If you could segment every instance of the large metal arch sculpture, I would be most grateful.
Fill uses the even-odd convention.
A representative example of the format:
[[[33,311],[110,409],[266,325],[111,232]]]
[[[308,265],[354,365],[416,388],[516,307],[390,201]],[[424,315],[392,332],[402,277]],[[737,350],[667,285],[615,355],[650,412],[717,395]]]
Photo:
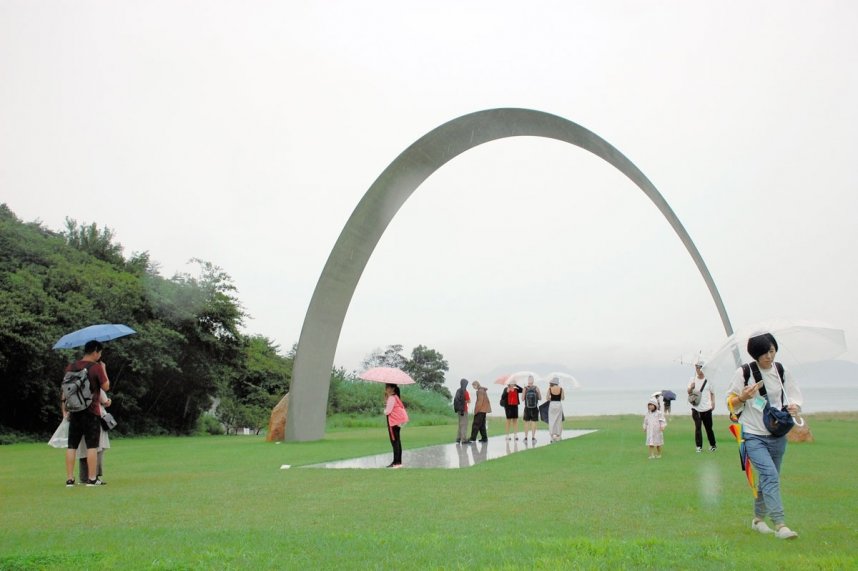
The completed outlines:
[[[522,136],[542,137],[563,141],[589,151],[612,165],[634,182],[663,214],[690,254],[709,290],[728,336],[734,332],[715,282],[694,243],[666,201],[644,174],[628,159],[608,142],[582,126],[558,116],[529,109],[501,108],[480,111],[457,118],[432,130],[403,151],[381,174],[367,191],[349,218],[331,252],[317,284],[305,317],[294,361],[286,430],[286,441],[310,441],[324,438],[327,403],[334,357],[347,310],[361,275],[374,249],[390,222],[411,194],[431,175],[450,160],[470,149],[494,140]]]

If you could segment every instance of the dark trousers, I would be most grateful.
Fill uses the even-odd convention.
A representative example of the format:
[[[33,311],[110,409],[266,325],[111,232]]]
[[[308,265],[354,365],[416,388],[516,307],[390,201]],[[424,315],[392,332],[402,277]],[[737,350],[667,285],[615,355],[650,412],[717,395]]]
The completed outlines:
[[[402,446],[400,436],[401,426],[390,426],[388,418],[388,424],[390,441],[393,449],[393,464],[402,464]]]
[[[86,458],[79,458],[79,478],[81,482],[85,482],[88,478],[88,462]],[[102,450],[97,452],[97,477],[101,477],[103,474],[102,470],[104,450]]]
[[[692,409],[692,415],[695,425],[695,443],[698,448],[702,448],[702,438],[701,423],[705,428],[709,444],[713,447],[716,446],[716,442],[712,422],[712,411],[699,412],[695,409]]]
[[[482,440],[487,440],[486,417],[485,411],[480,413],[474,413],[473,418],[470,440],[472,441],[476,440],[476,437],[479,431]]]

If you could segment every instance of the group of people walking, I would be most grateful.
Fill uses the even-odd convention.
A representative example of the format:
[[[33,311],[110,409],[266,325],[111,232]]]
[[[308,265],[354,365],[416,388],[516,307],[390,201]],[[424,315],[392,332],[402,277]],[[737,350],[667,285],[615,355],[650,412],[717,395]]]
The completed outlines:
[[[786,526],[780,486],[780,470],[787,446],[786,432],[776,432],[768,418],[773,410],[783,410],[793,417],[800,413],[803,396],[792,374],[775,360],[779,345],[772,333],[762,333],[749,338],[746,350],[753,360],[735,371],[725,392],[731,419],[741,423],[743,450],[758,476],[754,496],[754,514],[750,526],[753,531],[783,539],[795,539],[799,535]],[[85,449],[86,464],[81,463],[80,480],[90,486],[102,486],[100,453],[104,448],[101,418],[105,406],[111,405],[107,394],[110,384],[105,365],[101,361],[103,346],[97,340],[85,344],[83,357],[67,366],[67,372],[86,371],[92,398],[86,409],[69,411],[62,400],[63,418],[69,422],[66,457],[67,487],[75,484],[73,469],[79,447]],[[557,378],[551,378],[545,397],[530,375],[524,388],[512,380],[504,387],[500,401],[506,416],[506,440],[518,439],[519,406],[524,405],[524,439],[536,442],[536,426],[540,419],[540,406],[546,406],[551,442],[561,440],[563,428],[562,402],[566,395]],[[695,428],[694,439],[697,453],[702,452],[704,429],[708,440],[710,453],[718,449],[711,419],[716,402],[715,389],[706,377],[703,361],[695,363],[695,373],[687,387]],[[463,378],[454,398],[454,409],[459,417],[456,443],[487,442],[486,415],[492,411],[486,388],[477,381],[471,383],[475,396],[470,436],[467,432],[470,397],[467,380]],[[401,428],[409,419],[397,384],[386,384],[385,389],[385,413],[393,455],[389,468],[400,468],[402,464]],[[661,458],[667,421],[658,396],[654,395],[648,402],[643,424],[650,459]],[[772,522],[774,529],[766,523],[767,518]]]
[[[771,333],[766,332],[750,337],[746,349],[753,360],[735,370],[727,388],[726,401],[733,421],[740,423],[740,444],[758,478],[754,484],[754,515],[750,525],[751,529],[762,534],[771,534],[780,539],[794,539],[799,535],[786,526],[780,486],[780,470],[787,446],[787,431],[782,433],[765,417],[773,415],[772,410],[787,412],[792,418],[800,414],[803,398],[800,390],[790,371],[774,360],[778,350],[778,342]],[[698,454],[703,451],[703,433],[705,429],[710,452],[716,452],[717,446],[712,417],[716,402],[715,389],[706,377],[702,359],[695,363],[695,374],[686,386],[694,424],[695,449]],[[643,424],[650,459],[660,458],[664,441],[663,433],[667,423],[658,398],[656,394],[648,402]],[[774,529],[766,523],[767,518],[772,522]]]
[[[692,417],[695,427],[694,433],[696,452],[700,453],[703,449],[703,432],[705,431],[709,446],[709,452],[715,452],[717,448],[717,442],[713,427],[713,415],[716,399],[713,387],[706,378],[703,370],[704,364],[703,360],[699,360],[694,364],[695,372],[687,386],[687,392],[692,412]],[[663,391],[652,395],[647,404],[647,411],[644,417],[643,429],[646,434],[646,444],[649,448],[649,459],[655,459],[661,458],[661,449],[664,444],[663,433],[667,425],[667,416],[669,412],[667,401],[662,395]]]

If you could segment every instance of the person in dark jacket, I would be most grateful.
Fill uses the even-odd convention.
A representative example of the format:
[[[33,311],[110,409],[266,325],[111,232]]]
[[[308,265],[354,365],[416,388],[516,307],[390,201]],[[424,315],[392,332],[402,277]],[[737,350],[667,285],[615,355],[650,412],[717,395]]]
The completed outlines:
[[[460,382],[460,389],[457,390],[454,399],[454,410],[458,415],[458,430],[456,443],[466,443],[468,439],[467,437],[468,419],[468,405],[470,401],[470,397],[467,390],[468,380],[463,378]]]

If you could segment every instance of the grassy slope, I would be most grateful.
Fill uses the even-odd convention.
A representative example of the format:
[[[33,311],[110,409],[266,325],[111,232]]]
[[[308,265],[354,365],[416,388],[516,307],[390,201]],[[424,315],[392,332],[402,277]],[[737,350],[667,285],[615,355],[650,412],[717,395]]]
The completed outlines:
[[[389,451],[384,428],[332,429],[321,442],[269,444],[256,437],[156,438],[117,440],[105,458],[106,488],[63,487],[62,452],[43,445],[0,446],[0,569],[67,569],[72,567],[140,569],[431,568],[539,568],[720,569],[728,566],[752,569],[841,569],[858,567],[855,475],[858,467],[854,446],[858,415],[819,415],[809,420],[818,442],[789,446],[783,472],[783,489],[788,521],[802,535],[797,541],[785,542],[751,533],[752,501],[724,421],[715,421],[720,447],[716,454],[694,454],[690,418],[675,418],[668,427],[664,458],[648,462],[638,416],[573,419],[566,427],[600,429],[595,434],[458,470],[358,470],[278,469],[283,463],[296,465]],[[406,448],[449,442],[455,426],[408,427],[402,432]],[[88,520],[93,534],[75,533],[76,521]],[[494,435],[501,432],[500,421],[491,421]]]

